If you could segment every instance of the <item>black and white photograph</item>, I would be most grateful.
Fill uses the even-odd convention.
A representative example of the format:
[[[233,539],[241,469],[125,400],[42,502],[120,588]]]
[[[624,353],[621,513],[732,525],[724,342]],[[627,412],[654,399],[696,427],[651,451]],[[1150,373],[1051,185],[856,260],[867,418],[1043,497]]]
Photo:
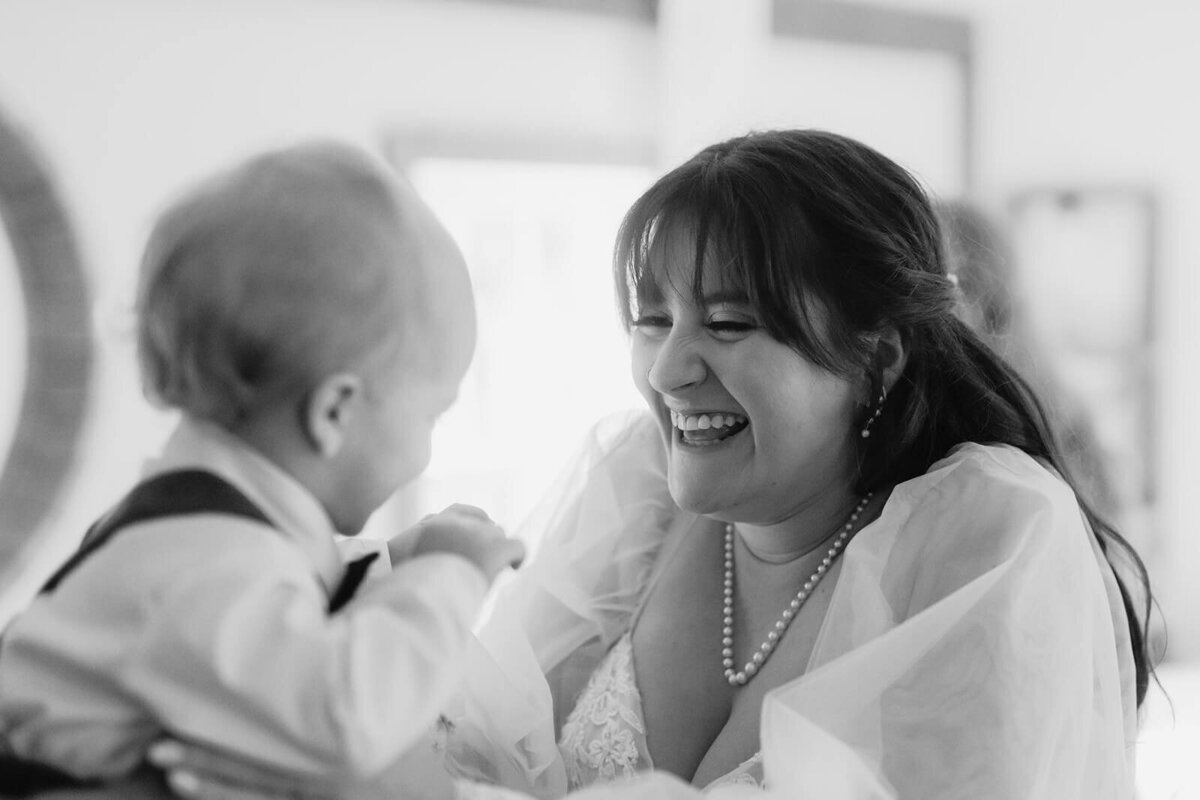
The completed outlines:
[[[1192,500],[1200,477],[1200,4],[1169,0],[0,0],[0,798],[104,800],[1200,800],[1200,549]]]

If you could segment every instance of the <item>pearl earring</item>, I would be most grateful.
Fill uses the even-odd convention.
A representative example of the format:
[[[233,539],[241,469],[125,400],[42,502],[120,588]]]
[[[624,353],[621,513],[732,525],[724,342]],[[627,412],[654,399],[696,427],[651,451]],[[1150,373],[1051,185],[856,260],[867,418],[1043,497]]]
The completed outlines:
[[[870,429],[872,425],[880,416],[882,412],[883,405],[886,399],[886,390],[881,388],[881,393],[876,403],[875,409],[872,415],[868,418],[860,432],[861,437],[865,439],[870,437]]]

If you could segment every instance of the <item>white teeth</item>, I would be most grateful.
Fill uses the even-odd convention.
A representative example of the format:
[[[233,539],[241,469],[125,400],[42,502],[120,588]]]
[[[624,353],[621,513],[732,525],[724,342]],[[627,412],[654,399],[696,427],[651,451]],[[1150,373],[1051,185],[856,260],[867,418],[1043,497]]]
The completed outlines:
[[[670,415],[672,425],[682,431],[691,431],[727,428],[744,422],[746,418],[732,414],[711,414],[689,415],[671,410]]]

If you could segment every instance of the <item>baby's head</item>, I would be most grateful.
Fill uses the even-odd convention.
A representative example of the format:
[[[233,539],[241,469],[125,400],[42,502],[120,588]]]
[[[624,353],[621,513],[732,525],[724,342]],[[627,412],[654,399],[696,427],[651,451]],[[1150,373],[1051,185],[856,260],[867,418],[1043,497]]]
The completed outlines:
[[[452,403],[475,346],[474,302],[462,256],[450,237],[414,191],[358,150],[339,144],[313,143],[261,155],[200,185],[169,208],[154,227],[142,264],[138,294],[138,348],[146,389],[151,398],[227,429],[292,474],[320,500],[341,532],[355,533],[381,501],[421,471],[429,460],[432,423]]]

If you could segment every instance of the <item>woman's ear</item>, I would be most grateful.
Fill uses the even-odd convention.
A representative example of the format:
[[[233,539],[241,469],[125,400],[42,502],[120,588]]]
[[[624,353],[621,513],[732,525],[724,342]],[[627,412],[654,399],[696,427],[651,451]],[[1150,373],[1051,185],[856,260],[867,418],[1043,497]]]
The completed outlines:
[[[884,390],[889,393],[903,372],[907,362],[908,353],[907,346],[898,330],[891,325],[882,329],[878,334],[875,347],[874,366],[875,374],[879,375],[882,381]]]
[[[302,411],[303,417],[302,422],[307,439],[321,457],[330,458],[336,456],[347,440],[348,433],[363,392],[362,379],[351,373],[336,373],[323,379],[309,394]]]

